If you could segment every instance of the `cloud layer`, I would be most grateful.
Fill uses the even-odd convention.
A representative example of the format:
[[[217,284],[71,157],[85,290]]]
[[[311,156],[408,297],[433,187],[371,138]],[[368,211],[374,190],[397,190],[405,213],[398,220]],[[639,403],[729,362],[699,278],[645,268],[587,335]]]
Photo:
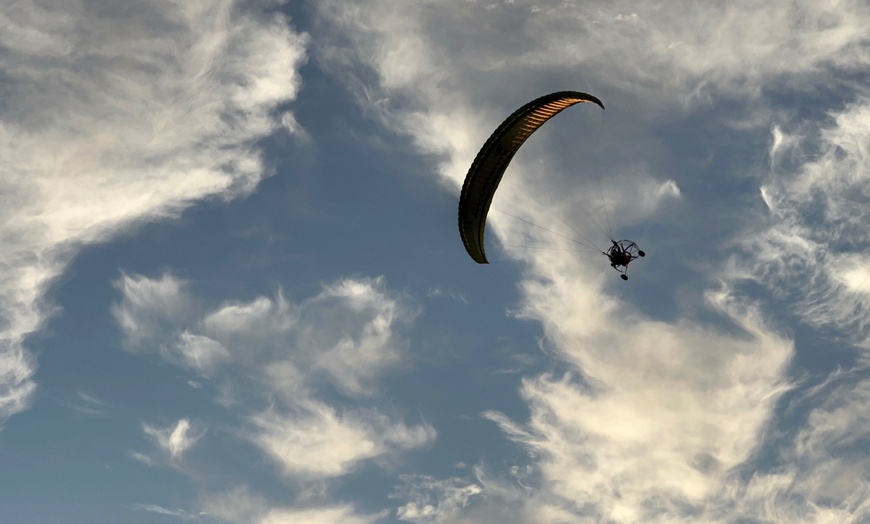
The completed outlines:
[[[176,215],[185,205],[208,196],[234,197],[251,191],[266,174],[256,141],[281,126],[271,112],[295,98],[301,82],[297,72],[306,59],[307,36],[293,31],[282,16],[267,18],[240,10],[234,2],[221,0],[180,3],[149,1],[121,7],[110,1],[90,0],[83,2],[12,2],[0,14],[3,103],[0,107],[0,160],[3,186],[2,275],[0,282],[0,314],[3,318],[0,346],[0,419],[24,409],[36,386],[31,379],[36,367],[21,344],[24,336],[38,328],[52,308],[40,302],[42,294],[81,245],[108,239],[120,229],[145,220]]]
[[[431,424],[407,424],[395,415],[367,404],[368,399],[378,396],[377,380],[398,366],[409,344],[403,334],[418,313],[408,298],[388,290],[383,279],[345,279],[324,286],[320,294],[297,303],[289,301],[280,291],[274,298],[258,297],[246,302],[227,302],[211,308],[204,305],[187,291],[188,284],[167,273],[155,279],[125,273],[115,284],[123,296],[113,309],[131,351],[157,354],[176,365],[191,372],[220,392],[216,400],[235,414],[237,428],[231,433],[257,447],[287,481],[320,482],[347,475],[370,461],[431,444],[437,435]],[[146,424],[145,431],[175,462],[205,433],[183,418],[174,427],[159,429]],[[287,509],[262,517],[264,522],[281,522],[303,517]],[[342,514],[350,509],[335,508],[311,513],[312,520]],[[212,502],[219,505],[220,494]]]

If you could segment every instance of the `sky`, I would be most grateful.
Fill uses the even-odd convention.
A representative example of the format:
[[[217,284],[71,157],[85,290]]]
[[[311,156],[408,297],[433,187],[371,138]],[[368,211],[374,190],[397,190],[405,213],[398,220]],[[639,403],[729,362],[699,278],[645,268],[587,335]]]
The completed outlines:
[[[861,0],[690,2],[547,0],[136,0],[0,0],[0,505],[3,523],[379,524],[384,523],[870,523],[870,164],[870,6]],[[591,93],[607,106],[575,105],[542,126],[517,153],[493,201],[485,234],[490,265],[476,265],[464,250],[456,224],[461,183],[482,143],[511,112],[536,97],[563,89]],[[646,253],[623,282],[601,254],[585,252],[565,236],[607,246],[609,238],[634,240]]]

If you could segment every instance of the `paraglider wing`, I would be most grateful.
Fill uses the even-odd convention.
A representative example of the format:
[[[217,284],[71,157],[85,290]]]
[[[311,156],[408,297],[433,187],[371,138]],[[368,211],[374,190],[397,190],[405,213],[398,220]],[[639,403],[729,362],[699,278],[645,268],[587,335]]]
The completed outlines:
[[[488,139],[477,155],[465,178],[460,198],[458,219],[461,238],[468,253],[477,262],[481,264],[487,263],[483,242],[486,217],[494,195],[500,181],[513,156],[530,135],[551,118],[563,110],[578,103],[589,102],[594,103],[604,109],[602,102],[594,96],[585,93],[572,91],[562,91],[543,96],[526,104],[508,117]]]

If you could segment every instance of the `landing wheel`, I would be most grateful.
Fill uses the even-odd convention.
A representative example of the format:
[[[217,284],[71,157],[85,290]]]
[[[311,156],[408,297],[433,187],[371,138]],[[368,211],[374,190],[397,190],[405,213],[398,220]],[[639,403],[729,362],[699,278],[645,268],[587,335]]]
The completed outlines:
[[[645,257],[645,252],[641,250],[642,251],[638,251],[638,255],[641,257]]]
[[[628,276],[624,274],[620,275],[620,277],[624,280],[628,280]]]

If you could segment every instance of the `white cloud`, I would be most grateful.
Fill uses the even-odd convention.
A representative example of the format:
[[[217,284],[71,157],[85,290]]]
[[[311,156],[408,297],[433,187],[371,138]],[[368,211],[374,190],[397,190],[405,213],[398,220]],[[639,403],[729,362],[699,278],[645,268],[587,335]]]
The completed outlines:
[[[195,520],[197,516],[183,509],[178,508],[172,509],[153,504],[137,504],[139,503],[130,505],[130,509],[134,511],[142,511],[175,517],[185,520]]]
[[[187,451],[203,436],[205,432],[204,428],[193,426],[188,419],[180,419],[174,427],[162,428],[157,428],[148,424],[143,424],[143,430],[157,445],[162,450],[174,461],[180,460],[183,454]]]
[[[789,134],[784,132],[779,125],[774,125],[771,131],[771,141],[769,149],[770,167],[772,172],[775,171],[776,167],[782,160],[783,155],[789,152],[793,153],[800,143],[800,136],[795,134]]]
[[[112,312],[125,335],[127,347],[137,350],[143,343],[152,342],[156,337],[165,336],[165,332],[173,332],[193,314],[192,304],[184,290],[186,283],[169,274],[164,274],[158,279],[152,279],[139,275],[130,275],[123,273],[121,277],[113,283],[122,295],[122,300],[112,306]]]
[[[610,445],[601,446],[600,424],[590,431],[566,420],[581,421],[588,404],[576,401],[586,388],[573,391],[568,386],[545,398],[548,404],[562,400],[566,409],[541,414],[533,404],[532,425],[519,426],[496,414],[488,414],[518,439],[528,443],[532,467],[512,468],[510,481],[503,474],[495,478],[475,467],[475,479],[453,478],[440,480],[425,476],[405,478],[393,497],[406,502],[397,509],[398,518],[413,522],[603,522],[729,522],[740,521],[814,523],[864,522],[870,512],[867,496],[870,486],[864,449],[868,440],[867,387],[862,374],[846,373],[813,390],[803,401],[822,402],[810,410],[807,424],[780,448],[781,466],[754,472],[744,479],[746,464],[738,461],[736,467],[716,463],[715,457],[702,457],[678,474],[671,469],[680,466],[681,458],[672,463],[663,456],[673,451],[652,446],[644,450],[639,430],[649,427],[643,419],[623,427],[638,450],[631,457],[613,451]],[[639,505],[631,485],[643,485],[656,494]],[[645,462],[650,463],[665,458],[664,471],[643,472],[634,469]],[[684,424],[671,428],[680,440],[695,430],[689,416]],[[605,509],[600,505],[608,490],[613,490],[613,505]],[[672,489],[676,485],[693,488],[713,487],[703,493]],[[546,445],[540,446],[541,426],[549,428]],[[608,462],[617,459],[624,462],[616,471]],[[664,444],[676,437],[662,436]],[[552,459],[539,460],[542,452]],[[571,483],[581,489],[566,490]],[[735,426],[747,427],[735,419]],[[554,490],[548,483],[560,484]],[[675,492],[684,494],[674,500]]]
[[[778,297],[791,301],[793,309],[810,325],[836,328],[843,337],[856,344],[866,345],[869,334],[866,311],[870,301],[870,267],[866,262],[866,251],[870,244],[866,208],[870,201],[867,172],[870,167],[870,150],[866,145],[870,130],[870,101],[863,99],[834,114],[832,124],[821,124],[820,131],[812,132],[810,124],[804,124],[806,136],[792,137],[787,141],[793,157],[781,169],[776,163],[785,142],[775,127],[769,153],[774,167],[760,191],[769,212],[769,222],[740,236],[739,244],[746,254],[735,259],[731,267],[732,278],[748,278],[763,284]]]
[[[473,478],[455,477],[439,479],[426,475],[406,475],[401,478],[401,482],[391,497],[406,502],[397,508],[396,515],[399,520],[422,523],[477,524],[497,524],[506,522],[551,523],[575,523],[592,524],[600,521],[589,515],[582,515],[565,508],[567,504],[544,492],[538,491],[523,484],[522,480],[523,474],[518,473],[517,468],[511,468],[510,478],[490,476],[483,467],[474,467]]]
[[[299,123],[292,112],[287,111],[281,116],[281,124],[289,133],[302,142],[311,142],[311,137],[308,133]]]
[[[352,505],[343,504],[303,507],[284,507],[272,505],[261,497],[251,493],[248,489],[241,487],[228,492],[207,497],[204,503],[204,509],[207,514],[229,522],[240,524],[288,524],[295,523],[318,524],[372,524],[381,521],[385,514],[360,514]]]
[[[866,473],[870,460],[863,451],[870,436],[870,382],[864,381],[844,380],[826,395],[821,405],[812,410],[805,426],[795,438],[794,451],[796,462],[806,462],[810,467],[811,475],[805,471],[795,487],[797,491],[804,493],[810,501],[820,504],[848,507],[864,506],[863,511],[870,513],[870,504],[866,503],[870,488],[870,477]]]
[[[292,327],[296,322],[295,306],[289,304],[279,291],[274,300],[264,297],[260,297],[248,303],[228,303],[208,314],[202,320],[203,329],[217,338],[224,339],[231,339],[237,335],[248,337],[262,330],[268,333],[283,333]]]
[[[395,450],[412,449],[431,443],[435,437],[435,430],[429,425],[409,426],[391,421],[379,413],[362,411],[339,414],[335,409],[323,404],[310,402],[304,409],[297,409],[297,413],[278,413],[273,409],[254,416],[251,420],[258,430],[249,437],[280,465],[288,476],[301,475],[305,476],[334,477],[346,474],[354,469],[361,461],[383,455]]]
[[[32,395],[36,389],[36,384],[31,380],[35,364],[33,357],[20,346],[13,346],[6,351],[0,352],[0,420],[29,407]]]
[[[123,297],[113,309],[127,337],[138,339],[140,350],[158,353],[175,365],[185,367],[222,384],[222,404],[237,410],[250,424],[237,432],[258,446],[286,477],[334,478],[355,470],[365,461],[428,445],[435,440],[436,432],[429,424],[408,425],[371,408],[335,407],[319,399],[331,386],[344,394],[349,400],[376,395],[376,382],[387,371],[399,365],[408,343],[402,333],[418,312],[408,298],[388,290],[383,279],[343,279],[323,287],[321,293],[297,303],[289,302],[279,290],[274,298],[259,297],[247,302],[227,302],[212,309],[189,306],[197,302],[172,275],[164,275],[156,280],[125,273],[116,285]],[[173,428],[160,430],[146,425],[146,432],[175,459],[201,435],[192,435],[186,419]],[[272,407],[262,411],[264,401]]]
[[[143,453],[134,451],[130,451],[129,456],[133,459],[147,466],[152,467],[157,466],[158,462],[150,456]]]
[[[191,202],[217,194],[228,198],[251,191],[266,173],[254,141],[279,128],[270,111],[295,98],[300,82],[297,71],[306,59],[307,35],[295,33],[281,16],[265,19],[238,10],[234,2],[226,0],[174,3],[147,1],[121,7],[112,2],[25,1],[9,4],[0,15],[0,65],[4,103],[0,111],[0,163],[2,167],[3,218],[0,233],[0,314],[5,318],[0,336],[0,419],[25,409],[35,388],[32,378],[35,365],[21,345],[25,335],[39,329],[51,309],[39,299],[81,245],[109,239],[123,228],[157,217],[173,216]]]
[[[94,396],[82,392],[78,392],[75,400],[69,401],[61,400],[60,403],[82,414],[93,416],[99,416],[106,415],[109,411],[110,406],[109,404]]]
[[[455,292],[446,290],[439,287],[435,287],[428,290],[426,296],[432,298],[445,298],[457,301],[467,305],[468,301],[462,293]]]
[[[325,406],[316,406],[320,408],[299,417],[283,417],[272,411],[261,414],[251,420],[259,430],[253,437],[258,445],[281,465],[288,475],[311,475],[331,477],[345,474],[356,461],[374,456],[382,452],[377,443],[372,441],[370,433],[366,427],[361,427],[352,421],[346,421],[339,418],[333,410]]]
[[[113,306],[112,310],[130,345],[142,351],[160,352],[166,359],[205,375],[215,373],[219,367],[230,362],[254,368],[258,377],[262,371],[274,379],[279,393],[288,375],[305,374],[310,382],[312,378],[326,379],[348,396],[367,396],[373,394],[375,380],[386,371],[398,366],[408,343],[401,332],[419,313],[407,298],[388,291],[383,279],[344,279],[323,287],[322,292],[297,304],[289,302],[279,290],[274,298],[258,297],[249,302],[226,303],[210,311],[204,309],[185,291],[185,283],[168,274],[154,280],[140,275],[123,275],[114,285],[122,294],[121,300]]]
[[[536,82],[525,80],[524,85],[540,84],[541,80],[574,78],[582,86],[596,85],[656,98],[669,105],[708,100],[710,92],[738,96],[758,96],[765,84],[784,79],[791,84],[803,83],[809,74],[823,76],[825,68],[857,69],[868,62],[864,26],[870,17],[869,7],[858,1],[790,3],[750,0],[718,5],[680,1],[661,6],[619,1],[603,5],[578,2],[565,2],[542,5],[531,0],[492,4],[491,11],[481,2],[454,1],[423,5],[381,0],[373,2],[322,2],[319,7],[323,21],[340,29],[346,48],[339,43],[320,51],[318,57],[347,74],[362,65],[370,67],[374,77],[357,70],[355,83],[365,104],[384,99],[407,99],[390,117],[406,118],[409,131],[417,124],[433,123],[437,115],[427,114],[431,102],[447,102],[440,114],[447,116],[447,104],[476,106],[470,96],[499,96],[506,77],[524,71],[536,73]],[[450,120],[464,123],[455,131],[462,136],[469,128],[457,109]],[[421,141],[435,129],[427,126],[417,136]],[[481,104],[477,112],[485,112],[487,104]]]
[[[384,515],[358,515],[352,507],[342,506],[302,509],[274,509],[270,511],[258,522],[262,524],[291,524],[303,522],[313,524],[330,524],[334,523],[359,524],[374,524]]]
[[[179,340],[174,349],[181,357],[183,364],[204,376],[207,376],[221,364],[227,362],[231,358],[228,350],[219,342],[205,336],[184,332],[179,336]]]
[[[395,336],[394,329],[412,320],[418,312],[395,297],[389,297],[385,292],[383,278],[370,281],[345,280],[325,288],[321,294],[304,304],[303,320],[307,324],[299,330],[298,340],[299,348],[316,356],[314,365],[330,375],[334,384],[349,395],[366,395],[371,393],[369,384],[386,369],[397,365],[407,346],[407,342]],[[343,326],[340,332],[335,329],[336,324]],[[345,306],[338,308],[339,303]]]
[[[719,506],[732,509],[731,518],[754,518],[772,522],[819,523],[850,522],[862,522],[870,516],[870,478],[867,474],[868,460],[865,451],[866,443],[870,437],[870,421],[866,414],[870,404],[869,388],[865,369],[831,375],[822,385],[810,389],[801,402],[814,404],[808,413],[806,422],[789,441],[784,442],[779,451],[782,456],[782,467],[755,473],[744,485],[737,479],[732,480],[732,490],[724,495],[728,502]]]
[[[462,509],[466,507],[475,497],[482,493],[483,489],[480,485],[462,478],[436,479],[430,476],[419,475],[401,477],[402,484],[396,492],[392,494],[393,498],[409,500],[398,508],[395,516],[402,521],[425,523],[448,522],[457,517]]]
[[[719,492],[728,472],[751,458],[768,423],[777,398],[789,387],[782,382],[783,371],[791,356],[791,342],[772,333],[755,310],[737,305],[725,293],[710,296],[711,303],[746,331],[747,337],[737,337],[690,324],[672,325],[637,318],[623,310],[621,326],[614,318],[601,317],[585,320],[576,316],[582,299],[561,295],[570,286],[558,285],[530,296],[529,307],[544,325],[548,338],[565,361],[576,366],[583,378],[542,376],[524,379],[522,393],[532,412],[528,424],[519,425],[496,413],[486,414],[514,439],[529,449],[542,476],[541,486],[569,503],[593,508],[598,515],[617,522],[656,521],[657,514],[667,508],[702,505]]]

